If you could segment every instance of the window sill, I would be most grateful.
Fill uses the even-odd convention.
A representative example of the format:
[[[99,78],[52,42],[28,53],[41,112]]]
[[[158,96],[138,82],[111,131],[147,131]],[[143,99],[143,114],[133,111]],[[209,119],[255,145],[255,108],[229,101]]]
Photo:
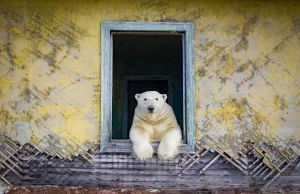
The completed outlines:
[[[112,140],[103,148],[101,152],[106,153],[131,153],[133,152],[131,140]],[[182,144],[179,149],[178,153],[195,153],[195,151],[190,145],[186,144]],[[151,144],[154,150],[154,153],[156,153],[159,145],[159,141],[152,141]]]

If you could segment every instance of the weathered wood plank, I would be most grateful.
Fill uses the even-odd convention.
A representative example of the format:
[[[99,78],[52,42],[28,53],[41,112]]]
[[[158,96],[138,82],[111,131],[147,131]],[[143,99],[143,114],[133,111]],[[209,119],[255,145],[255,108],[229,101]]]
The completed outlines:
[[[222,189],[229,188],[249,188],[250,186],[248,183],[247,185],[241,184],[208,184],[207,182],[187,183],[164,182],[159,182],[155,181],[151,182],[123,182],[117,181],[113,182],[113,187],[111,181],[95,180],[90,180],[90,179],[85,182],[83,182],[79,180],[61,181],[54,184],[51,184],[51,182],[43,182],[39,181],[36,185],[63,185],[78,186],[78,185],[86,187],[94,187],[96,186],[104,188],[149,188],[168,189],[172,188],[173,189],[187,188],[192,189],[198,189],[200,188],[205,189],[224,188]],[[30,181],[24,181],[23,182],[19,182],[15,185],[31,185]],[[253,189],[261,187],[263,185],[256,185],[252,184],[251,187]]]
[[[122,169],[118,168],[120,169],[33,169],[25,170],[23,173],[30,176],[34,174],[45,173],[55,173],[59,175],[64,174],[83,174],[88,176],[89,174],[93,173],[110,174],[134,176],[145,175],[154,176],[161,175],[173,177],[177,177],[178,173],[177,171],[171,170],[134,170]],[[220,171],[218,170],[208,170],[201,176],[241,176],[242,174],[237,170]],[[181,176],[185,178],[193,176],[200,178],[202,177],[198,175],[198,170],[192,170]]]
[[[65,165],[67,166],[62,165],[55,167],[54,167],[50,165],[44,166],[39,166],[35,168],[38,169],[66,169],[70,168],[79,169],[121,169],[125,168],[129,170],[137,170],[141,171],[150,170],[154,171],[169,170],[174,170],[178,172],[179,172],[180,168],[176,165],[158,164],[148,165],[150,164],[136,164],[132,163],[130,164],[122,163],[121,165],[117,163],[102,163],[104,164],[99,164],[92,166],[84,166],[76,165],[70,166],[72,165]],[[231,164],[227,164],[221,165],[216,164],[211,166],[208,170],[209,170],[213,169],[222,171],[223,170],[236,170]],[[205,164],[201,164],[203,165],[196,165],[192,166],[189,170],[201,170],[201,168],[203,168]],[[22,166],[23,169],[30,169],[30,167],[28,166]]]
[[[110,188],[158,188],[165,189],[169,188],[176,189],[191,189],[208,188],[206,189],[221,188],[262,188],[266,181],[262,181],[261,177],[256,177],[246,176],[231,164],[220,158],[215,162],[199,177],[198,172],[216,156],[216,153],[207,153],[198,163],[194,165],[180,177],[176,176],[181,168],[178,165],[180,161],[180,157],[167,161],[158,160],[156,156],[146,161],[138,161],[128,154],[105,154],[101,155],[96,152],[99,155],[92,154],[95,159],[93,165],[81,158],[76,158],[72,161],[66,161],[60,164],[60,160],[55,158],[49,161],[39,162],[45,157],[42,155],[37,157],[29,163],[21,162],[19,165],[22,169],[21,173],[22,179],[11,173],[7,175],[7,179],[15,185],[50,185],[73,186],[96,187],[96,186]],[[269,189],[280,188],[300,188],[300,172],[295,171],[296,161],[279,177],[270,185]],[[269,177],[267,181],[273,178]]]
[[[33,167],[26,163],[21,164],[22,169],[28,169],[32,168],[39,169],[61,169],[65,168],[84,169],[121,169],[125,168],[129,170],[141,171],[145,171],[152,170],[150,171],[174,170],[178,172],[180,168],[178,167],[176,163],[148,163],[144,161],[143,162],[139,161],[137,162],[133,161],[132,163],[126,163],[125,161],[121,163],[117,161],[118,162],[107,162],[90,164],[82,161],[63,162],[65,163],[58,165],[54,163],[49,162],[44,164],[39,164]],[[234,166],[229,163],[225,163],[221,160],[215,162],[208,170],[230,171],[239,172]],[[199,165],[193,165],[189,170],[190,172],[200,170],[207,164],[205,163],[201,163],[200,161]],[[293,166],[291,165],[282,175],[289,174],[292,170]],[[300,172],[293,171],[294,175],[300,174]],[[208,162],[209,160],[205,161]]]
[[[166,184],[170,184],[170,176],[159,175],[155,176],[141,175],[137,176],[119,175],[112,174],[112,175],[97,174],[95,173],[88,176],[84,174],[65,174],[59,175],[55,173],[49,173],[51,174],[44,173],[36,174],[36,177],[32,177],[30,180],[33,181],[42,181],[47,182],[56,181],[60,179],[62,184],[65,181],[81,181],[82,183],[90,181],[105,181],[128,182],[166,182]],[[231,184],[242,184],[244,185],[250,182],[250,177],[242,176],[234,176],[226,178],[217,176],[204,176],[200,178],[197,176],[192,176],[188,177],[176,177],[172,178],[172,184],[186,183],[189,184],[206,184],[211,185],[216,184],[220,185]],[[23,181],[27,180],[24,177]],[[36,178],[36,180],[32,179],[32,178]],[[43,179],[41,180],[41,176]],[[300,180],[300,178],[297,179]]]

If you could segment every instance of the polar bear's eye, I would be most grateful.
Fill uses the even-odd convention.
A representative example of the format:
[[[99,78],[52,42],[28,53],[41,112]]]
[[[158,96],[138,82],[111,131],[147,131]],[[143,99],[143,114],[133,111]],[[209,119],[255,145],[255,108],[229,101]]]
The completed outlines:
[[[154,99],[157,101],[158,101],[158,98]]]
[[[144,98],[144,101],[148,100],[146,99],[148,98]]]

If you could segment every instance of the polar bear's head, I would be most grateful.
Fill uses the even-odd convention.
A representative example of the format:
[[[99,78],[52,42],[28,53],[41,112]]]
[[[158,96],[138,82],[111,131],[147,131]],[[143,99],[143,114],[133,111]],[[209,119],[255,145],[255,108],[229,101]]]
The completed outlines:
[[[141,94],[136,94],[135,97],[138,103],[138,107],[142,109],[145,112],[151,113],[155,113],[161,110],[167,99],[167,95],[165,94],[161,94],[156,91],[147,91]]]

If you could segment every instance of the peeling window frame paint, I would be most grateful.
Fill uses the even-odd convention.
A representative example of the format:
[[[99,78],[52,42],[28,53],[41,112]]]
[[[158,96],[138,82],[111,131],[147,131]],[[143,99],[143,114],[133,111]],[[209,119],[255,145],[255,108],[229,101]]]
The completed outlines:
[[[180,148],[179,153],[194,153],[196,140],[195,127],[195,102],[194,98],[195,94],[195,81],[194,76],[195,72],[194,63],[194,24],[192,23],[157,22],[102,22],[101,25],[101,97],[101,133],[100,152],[109,152],[132,153],[132,146],[130,140],[112,140],[112,85],[113,87],[112,78],[113,67],[112,60],[112,32],[115,31],[150,32],[180,32],[184,33],[183,44],[183,73],[184,109],[184,133],[186,133],[186,142]],[[158,142],[153,142],[152,145],[156,151],[158,146]]]

